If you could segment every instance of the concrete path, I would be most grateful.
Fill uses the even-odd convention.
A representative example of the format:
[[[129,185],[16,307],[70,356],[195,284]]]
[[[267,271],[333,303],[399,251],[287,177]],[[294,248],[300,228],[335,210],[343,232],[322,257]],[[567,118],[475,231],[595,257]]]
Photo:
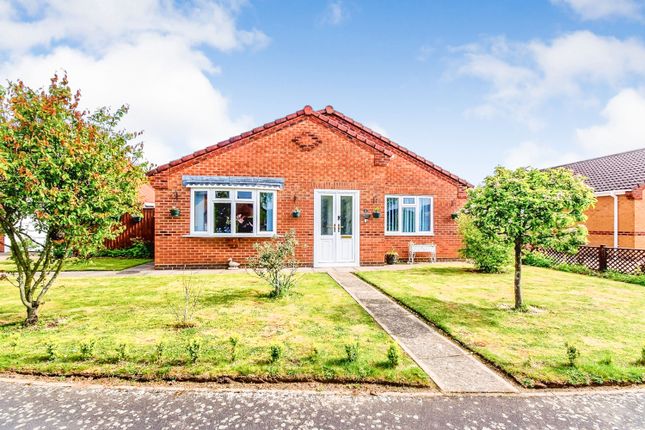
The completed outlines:
[[[187,389],[140,387],[105,387],[93,385],[37,382],[32,384],[3,380],[0,385],[0,429],[237,429],[503,429],[507,430],[518,429],[645,429],[645,391],[622,391],[525,395],[446,395],[392,394],[366,395],[265,390],[257,391],[213,391],[202,389]]]
[[[443,392],[516,392],[517,390],[512,384],[482,363],[469,352],[462,348],[413,314],[367,283],[363,281],[350,272],[335,269],[329,271],[330,276],[344,288],[400,345],[430,377]]]

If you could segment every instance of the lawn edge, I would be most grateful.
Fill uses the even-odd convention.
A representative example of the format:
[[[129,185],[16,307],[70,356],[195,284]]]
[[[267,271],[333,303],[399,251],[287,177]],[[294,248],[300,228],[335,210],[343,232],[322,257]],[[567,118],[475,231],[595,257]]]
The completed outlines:
[[[444,329],[428,319],[423,315],[387,292],[373,282],[363,277],[361,272],[352,272],[359,278],[387,296],[400,305],[421,319],[425,323],[441,332],[445,336],[475,355],[485,363],[504,374],[525,389],[533,390],[556,389],[585,388],[583,387],[626,387],[630,386],[645,387],[645,382],[638,383],[632,382],[609,382],[599,383],[593,382],[586,384],[582,384],[558,383],[542,381],[535,381],[542,386],[529,386],[524,384],[514,375],[496,363],[492,361],[483,355],[452,335]]]
[[[259,385],[268,384],[287,384],[318,383],[324,385],[351,385],[358,384],[367,386],[400,388],[423,389],[434,391],[436,387],[432,384],[425,384],[378,380],[347,378],[330,378],[293,376],[263,376],[241,375],[220,375],[212,377],[205,377],[186,375],[162,376],[131,375],[97,372],[66,372],[62,373],[33,370],[25,370],[5,369],[0,372],[0,377],[15,375],[38,377],[61,378],[109,379],[115,379],[132,382],[142,382],[146,383],[165,382],[214,383],[224,385],[234,382],[238,383]]]

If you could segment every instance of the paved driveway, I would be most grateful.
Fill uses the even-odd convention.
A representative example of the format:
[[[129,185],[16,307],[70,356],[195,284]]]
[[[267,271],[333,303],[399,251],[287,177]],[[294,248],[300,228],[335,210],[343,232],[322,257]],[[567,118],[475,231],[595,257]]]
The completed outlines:
[[[548,395],[475,395],[463,396],[395,394],[377,396],[283,391],[242,391],[238,392],[141,388],[112,388],[96,386],[44,383],[28,384],[3,380],[0,384],[0,429],[69,429],[84,428],[161,429],[169,428],[188,429],[208,428],[225,429],[243,428],[256,429],[288,428],[299,429],[481,429],[645,429],[645,390],[637,391]]]

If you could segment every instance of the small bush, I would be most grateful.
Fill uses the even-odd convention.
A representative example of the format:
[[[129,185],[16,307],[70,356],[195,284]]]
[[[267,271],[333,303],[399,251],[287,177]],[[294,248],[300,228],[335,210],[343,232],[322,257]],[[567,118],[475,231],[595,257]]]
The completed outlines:
[[[277,363],[281,358],[283,354],[283,350],[281,346],[279,345],[272,345],[270,348],[270,362],[273,363]]]
[[[387,363],[389,367],[393,368],[397,367],[400,361],[400,354],[398,349],[396,345],[392,344],[388,349],[387,354]]]
[[[642,365],[640,366],[645,366],[645,346],[643,346],[641,350],[641,356],[639,360],[638,359],[637,364]]]
[[[162,342],[160,342],[155,345],[154,357],[154,361],[158,363],[162,362],[165,350],[165,344]]]
[[[256,255],[248,259],[248,264],[258,276],[266,281],[272,289],[270,295],[271,298],[277,298],[288,294],[291,289],[295,286],[295,277],[297,265],[296,254],[296,248],[298,244],[293,229],[280,238],[274,237],[271,241],[259,242],[254,244]]]
[[[46,349],[46,357],[47,361],[54,361],[56,358],[56,347],[53,343],[49,342],[45,345]]]
[[[613,356],[612,358],[611,354],[606,354],[600,361],[599,359],[599,364],[604,365],[612,365],[613,361]]]
[[[187,345],[186,348],[189,357],[190,363],[194,364],[195,363],[196,363],[199,358],[201,347],[201,343],[196,339],[191,339]]]
[[[353,363],[357,361],[359,356],[359,346],[358,342],[357,342],[353,344],[349,344],[345,345],[346,358],[347,362]]]
[[[540,252],[536,251],[528,251],[523,256],[523,264],[531,266],[547,268],[551,268],[555,266],[555,261],[550,257]]]
[[[479,229],[474,224],[469,216],[461,213],[458,218],[459,231],[462,237],[463,246],[460,250],[461,256],[466,259],[472,261],[478,271],[486,273],[498,273],[507,269],[511,263],[513,259],[512,247],[495,237],[485,237]]]
[[[310,362],[314,363],[318,362],[318,361],[320,357],[320,352],[318,348],[314,346],[308,358]]]
[[[566,353],[569,365],[572,367],[577,367],[577,362],[580,356],[580,352],[578,350],[576,346],[568,343],[565,343]]]
[[[92,358],[93,357],[96,343],[97,342],[93,339],[90,340],[85,342],[81,342],[80,347],[80,356],[82,360],[88,360]]]
[[[196,312],[201,308],[201,289],[195,282],[193,273],[190,273],[181,275],[181,297],[179,301],[168,299],[168,307],[175,317],[174,327],[178,329],[190,328],[196,325],[194,319]]]
[[[122,343],[117,346],[116,351],[116,356],[118,361],[125,361],[127,358],[127,348],[126,344]]]
[[[237,358],[237,348],[239,341],[240,340],[236,337],[231,337],[230,336],[229,341],[231,347],[230,354],[230,360],[231,362],[235,362]]]
[[[119,249],[105,249],[97,253],[96,256],[105,257],[137,258],[151,258],[153,255],[153,249],[151,243],[140,238],[132,238],[132,244],[129,248]]]

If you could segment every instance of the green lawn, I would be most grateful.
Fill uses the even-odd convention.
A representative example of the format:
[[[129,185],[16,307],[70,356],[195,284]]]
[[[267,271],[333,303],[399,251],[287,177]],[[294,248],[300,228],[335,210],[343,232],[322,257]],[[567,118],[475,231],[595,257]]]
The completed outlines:
[[[645,368],[639,360],[645,344],[645,288],[641,286],[581,275],[565,273],[552,270],[529,267],[523,269],[523,287],[525,300],[532,308],[529,312],[523,313],[510,310],[513,298],[513,274],[482,274],[473,272],[470,266],[462,264],[420,267],[403,271],[362,272],[360,276],[409,307],[461,342],[513,376],[523,385],[583,385],[587,384],[645,382]],[[581,354],[576,367],[568,365],[565,346],[566,341],[576,346]]]
[[[55,374],[132,375],[153,378],[190,378],[214,379],[219,376],[275,378],[281,380],[320,380],[382,382],[429,385],[428,377],[402,352],[399,367],[386,366],[387,349],[393,341],[352,298],[325,274],[303,274],[293,294],[281,299],[268,299],[269,288],[256,276],[242,274],[194,275],[191,282],[200,288],[201,306],[196,315],[195,328],[175,329],[172,305],[180,302],[186,275],[173,275],[138,277],[60,279],[49,294],[37,328],[22,328],[23,311],[16,290],[5,282],[0,285],[0,371],[42,372]],[[202,345],[196,364],[190,364],[187,346],[194,339]],[[82,361],[80,354],[81,344],[96,340],[93,358]],[[359,341],[358,362],[347,362],[345,346]],[[272,345],[279,345],[285,353],[276,364],[269,361]],[[230,336],[239,338],[236,361],[231,361]],[[117,361],[118,345],[126,344],[127,360]],[[48,362],[46,353],[48,342],[55,346],[56,358]],[[158,362],[154,357],[156,345],[164,344],[163,357]]]
[[[153,261],[152,259],[138,258],[97,257],[93,257],[87,260],[79,259],[73,259],[64,263],[62,271],[119,271]],[[13,261],[7,260],[0,260],[0,271],[8,272],[12,272],[16,271],[16,267]]]

